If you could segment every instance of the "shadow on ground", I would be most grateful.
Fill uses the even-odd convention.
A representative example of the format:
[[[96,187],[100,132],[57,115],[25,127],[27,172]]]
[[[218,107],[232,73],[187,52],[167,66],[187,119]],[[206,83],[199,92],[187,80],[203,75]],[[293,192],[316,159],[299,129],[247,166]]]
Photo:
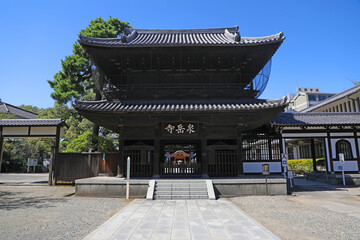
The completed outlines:
[[[55,207],[55,203],[62,202],[66,202],[69,200],[61,198],[38,197],[19,197],[18,195],[23,194],[19,192],[15,193],[11,192],[1,191],[0,194],[0,210],[11,210],[29,208],[35,208],[39,209],[46,208]]]
[[[353,186],[345,185],[347,186],[338,185],[334,185],[318,181],[307,180],[303,178],[295,178],[294,181],[294,185],[293,187],[289,187],[288,190],[293,193],[296,192],[306,192],[325,191],[348,191],[347,188],[357,187],[358,186]]]

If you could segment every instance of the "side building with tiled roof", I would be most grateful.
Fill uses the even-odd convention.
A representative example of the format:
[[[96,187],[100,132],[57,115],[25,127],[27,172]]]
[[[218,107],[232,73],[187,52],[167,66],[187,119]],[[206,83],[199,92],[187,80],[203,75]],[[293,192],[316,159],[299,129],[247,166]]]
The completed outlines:
[[[0,102],[0,113],[5,115],[2,115],[7,117],[5,118],[22,119],[34,119],[38,117],[38,114],[32,112],[18,107],[12,105],[4,102]]]

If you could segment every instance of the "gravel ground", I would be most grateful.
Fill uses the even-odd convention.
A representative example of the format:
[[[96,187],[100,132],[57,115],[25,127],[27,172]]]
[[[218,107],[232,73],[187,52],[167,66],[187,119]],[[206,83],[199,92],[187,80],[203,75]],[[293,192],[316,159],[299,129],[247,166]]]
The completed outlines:
[[[74,197],[75,187],[68,187],[31,186],[18,185],[14,186],[4,185],[0,185],[0,238],[12,240],[21,239],[50,239],[54,240],[63,239],[82,239],[126,205],[129,201],[117,198],[96,198]]]
[[[360,188],[345,190],[348,196],[344,196],[334,197],[338,192],[308,192],[296,193],[298,196],[252,196],[232,198],[231,201],[282,239],[360,239]]]

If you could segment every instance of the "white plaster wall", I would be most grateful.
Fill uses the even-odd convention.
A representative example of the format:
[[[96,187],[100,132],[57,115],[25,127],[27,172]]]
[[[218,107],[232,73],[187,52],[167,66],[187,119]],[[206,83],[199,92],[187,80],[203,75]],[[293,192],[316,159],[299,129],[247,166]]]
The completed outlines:
[[[334,137],[337,136],[344,137],[348,136],[349,137],[353,137],[354,135],[354,133],[350,132],[346,132],[340,133],[342,132],[338,132],[336,133],[330,133],[330,136]]]
[[[243,166],[244,173],[262,173],[262,164],[269,164],[271,174],[272,173],[281,173],[282,169],[281,168],[281,162],[245,162],[244,161]]]
[[[65,134],[64,133],[65,127],[61,127],[60,130],[60,138],[64,138]]]
[[[358,165],[357,161],[345,161],[344,170],[345,171],[359,171],[358,166]],[[339,167],[339,163],[341,162],[337,161],[333,161],[334,165],[334,171],[337,172],[341,172],[338,167]]]
[[[31,127],[31,130],[30,131],[31,135],[56,135],[56,127]]]
[[[13,136],[16,135],[28,135],[28,127],[3,127],[3,135]]]
[[[317,138],[321,137],[325,137],[328,135],[325,133],[283,133],[282,136],[284,138],[291,138],[308,137]]]

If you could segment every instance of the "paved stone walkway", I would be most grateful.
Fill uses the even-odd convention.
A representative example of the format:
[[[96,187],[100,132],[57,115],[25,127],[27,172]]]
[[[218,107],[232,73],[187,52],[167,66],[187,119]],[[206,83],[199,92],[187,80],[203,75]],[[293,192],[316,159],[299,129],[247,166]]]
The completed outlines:
[[[123,209],[85,238],[87,240],[106,240],[110,239],[115,240],[137,239],[142,240],[151,239],[155,240],[168,239],[180,240],[195,239],[207,240],[211,239],[280,239],[241,210],[231,202],[225,199],[216,200],[157,200],[153,201],[141,200],[136,200]]]

